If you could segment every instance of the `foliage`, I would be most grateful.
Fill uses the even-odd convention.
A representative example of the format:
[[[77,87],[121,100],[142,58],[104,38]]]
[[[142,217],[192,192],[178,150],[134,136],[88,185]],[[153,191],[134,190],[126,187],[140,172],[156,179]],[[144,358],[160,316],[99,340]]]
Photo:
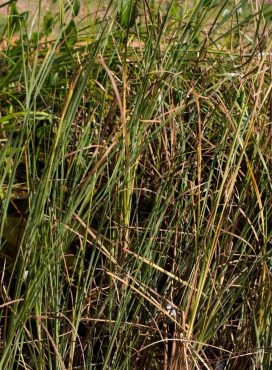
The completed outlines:
[[[39,2],[36,18],[22,16],[14,1],[9,3],[9,15],[1,42],[0,119],[1,271],[1,345],[0,368],[7,369],[224,369],[269,369],[271,365],[271,219],[272,215],[271,154],[271,49],[268,6],[242,0],[234,2],[201,0],[178,2],[117,1],[111,0],[104,4],[100,1],[90,17],[83,17],[84,10],[79,1],[58,2],[59,10],[56,16],[42,11],[43,2]]]

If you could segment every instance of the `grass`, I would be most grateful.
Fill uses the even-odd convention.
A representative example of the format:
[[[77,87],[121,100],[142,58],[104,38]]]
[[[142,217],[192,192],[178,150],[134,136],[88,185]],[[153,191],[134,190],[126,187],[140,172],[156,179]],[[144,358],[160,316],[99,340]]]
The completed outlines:
[[[201,0],[178,2],[132,1],[108,1],[106,5],[98,2],[96,12],[82,20],[78,15],[78,2],[61,2],[57,16],[37,12],[34,23],[16,9],[16,1],[10,4],[8,18],[3,26],[0,54],[0,111],[1,273],[1,345],[0,368],[7,369],[210,369],[251,369],[266,370],[271,367],[271,214],[272,210],[271,161],[271,8],[262,2]]]

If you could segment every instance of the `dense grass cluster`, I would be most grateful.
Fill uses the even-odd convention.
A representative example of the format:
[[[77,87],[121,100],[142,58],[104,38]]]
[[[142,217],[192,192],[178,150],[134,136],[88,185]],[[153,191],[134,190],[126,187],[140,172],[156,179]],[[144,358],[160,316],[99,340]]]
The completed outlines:
[[[271,6],[260,1],[227,1],[214,0],[171,1],[122,0],[100,1],[84,19],[80,2],[59,0],[56,14],[44,13],[42,0],[35,14],[20,13],[14,0],[7,5],[9,14],[1,26],[0,69],[0,186],[1,205],[0,226],[1,243],[0,258],[1,273],[0,280],[0,369],[97,369],[246,370],[250,369],[267,370],[272,367],[272,293],[271,289],[272,181],[272,97]]]

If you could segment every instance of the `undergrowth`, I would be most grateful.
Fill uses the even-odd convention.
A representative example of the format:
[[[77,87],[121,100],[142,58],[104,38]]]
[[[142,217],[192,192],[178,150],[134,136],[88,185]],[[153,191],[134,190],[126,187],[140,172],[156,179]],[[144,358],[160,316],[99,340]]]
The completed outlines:
[[[7,2],[8,16],[1,26],[0,71],[0,102],[1,288],[1,344],[0,369],[213,369],[266,370],[271,369],[272,321],[271,268],[272,167],[271,146],[272,99],[271,92],[271,5],[254,1],[203,0],[187,1],[98,1],[91,11],[88,3],[83,16],[80,1],[59,1],[55,13],[43,12],[43,1],[30,13],[20,13],[14,0]]]

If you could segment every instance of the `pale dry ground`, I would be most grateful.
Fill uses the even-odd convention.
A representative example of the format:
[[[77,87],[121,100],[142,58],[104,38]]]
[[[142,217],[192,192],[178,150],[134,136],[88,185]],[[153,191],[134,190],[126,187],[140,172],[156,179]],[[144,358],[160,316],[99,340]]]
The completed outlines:
[[[98,7],[102,7],[108,4],[109,0],[81,0],[81,8],[80,12],[79,17],[83,17],[93,12],[97,11]],[[33,16],[38,9],[39,0],[17,0],[17,7],[20,12],[26,11],[30,11]],[[57,1],[55,5],[49,0],[42,0],[42,14],[50,10],[57,13],[58,9]],[[0,15],[7,15],[8,11],[8,6],[4,6],[6,7],[0,8]],[[255,7],[258,3],[260,7],[263,0],[248,0],[249,4],[255,3]],[[0,0],[0,5],[6,3],[8,0]],[[272,0],[265,0],[265,3],[272,4]],[[233,0],[229,0],[231,4],[232,1]]]
[[[35,32],[43,26],[43,22],[45,14],[50,11],[53,15],[57,15],[59,11],[58,0],[55,4],[50,0],[17,0],[16,6],[18,11],[20,14],[27,11],[29,12],[28,21],[27,20],[28,25],[27,28],[29,33]],[[96,18],[102,18],[107,8],[108,0],[81,0],[80,12],[76,18],[80,29],[88,26],[88,20]],[[6,22],[9,10],[9,6],[7,5],[0,8],[0,49],[5,48],[6,46],[6,41],[5,36],[1,41],[1,32]],[[57,26],[51,34],[51,37],[55,37],[59,30]],[[6,0],[0,0],[0,6],[8,1]],[[18,39],[18,35],[16,35],[11,39],[14,41]],[[39,13],[39,2],[41,2],[41,8]],[[67,0],[63,0],[64,3],[67,4]],[[67,19],[71,18],[69,15]]]
[[[29,10],[32,12],[30,13],[35,13],[35,12],[38,7],[39,0],[18,0],[16,5],[19,12],[21,12]],[[44,2],[43,0],[42,4],[43,8],[42,10],[45,12],[49,10],[50,10],[51,5],[49,1]],[[4,15],[7,15],[8,13],[8,6],[4,6],[3,8],[0,8],[0,13]],[[0,3],[4,3],[7,1],[5,0],[1,0]]]
[[[104,0],[81,0],[80,12],[78,16],[79,18],[83,18],[89,14],[96,12],[98,8],[101,9],[107,5],[108,1]],[[17,0],[16,5],[19,13],[26,11],[30,11],[30,20],[38,13],[39,5],[39,0]],[[52,11],[51,12],[56,14],[58,11],[58,2],[54,3],[49,0],[41,0],[41,17],[48,11]],[[4,16],[8,16],[8,5],[0,8],[0,15]],[[6,3],[8,0],[0,0],[0,5]]]

